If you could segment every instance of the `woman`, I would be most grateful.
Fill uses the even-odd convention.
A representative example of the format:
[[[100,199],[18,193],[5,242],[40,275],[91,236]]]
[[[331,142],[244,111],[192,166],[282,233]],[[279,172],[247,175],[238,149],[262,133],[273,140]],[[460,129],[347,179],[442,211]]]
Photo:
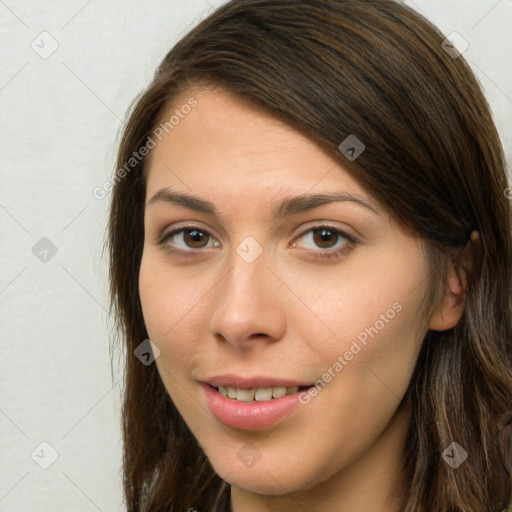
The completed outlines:
[[[109,227],[112,303],[127,352],[123,415],[125,492],[128,510],[175,511],[338,511],[377,510],[382,512],[499,511],[507,506],[510,489],[499,441],[512,417],[511,207],[502,148],[487,104],[468,65],[434,26],[407,7],[387,0],[232,0],[201,22],[166,55],[151,84],[134,106],[120,145]]]

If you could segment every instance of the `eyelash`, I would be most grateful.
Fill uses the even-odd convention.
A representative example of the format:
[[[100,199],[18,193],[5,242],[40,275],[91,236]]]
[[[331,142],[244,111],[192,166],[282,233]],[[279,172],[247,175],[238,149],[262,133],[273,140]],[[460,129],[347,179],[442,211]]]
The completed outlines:
[[[297,238],[301,238],[308,233],[324,229],[328,229],[333,235],[337,235],[347,240],[346,244],[340,248],[322,251],[323,250],[314,251],[308,250],[321,258],[330,259],[340,259],[344,257],[346,253],[352,249],[359,242],[356,238],[337,228],[324,224],[319,225],[310,227],[298,235]],[[197,258],[198,256],[189,253],[196,253],[202,250],[198,249],[183,250],[172,247],[166,243],[170,239],[175,235],[183,232],[195,230],[199,231],[209,237],[213,238],[213,235],[199,226],[191,224],[187,224],[162,235],[157,239],[157,244],[165,247],[166,250],[179,255],[187,257]]]

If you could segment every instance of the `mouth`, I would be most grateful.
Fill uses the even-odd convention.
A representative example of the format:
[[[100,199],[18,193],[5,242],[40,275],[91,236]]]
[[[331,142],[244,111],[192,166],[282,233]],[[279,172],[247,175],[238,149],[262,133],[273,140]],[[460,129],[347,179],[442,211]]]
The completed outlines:
[[[286,386],[282,385],[276,386],[258,387],[246,388],[234,386],[224,386],[222,385],[216,386],[206,383],[208,386],[217,391],[223,396],[234,401],[243,402],[266,402],[278,399],[288,395],[293,395],[302,391],[309,389],[312,385],[296,386]]]
[[[265,429],[270,427],[290,416],[291,421],[293,411],[300,410],[300,392],[312,386],[290,386],[242,387],[221,384],[215,385],[204,381],[202,385],[207,406],[214,417],[225,425],[238,429],[249,430]]]

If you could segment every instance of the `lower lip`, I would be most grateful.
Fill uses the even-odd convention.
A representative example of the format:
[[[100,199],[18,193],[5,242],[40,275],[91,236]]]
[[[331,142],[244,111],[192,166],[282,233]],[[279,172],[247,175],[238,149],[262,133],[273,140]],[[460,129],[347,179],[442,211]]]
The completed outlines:
[[[299,392],[279,398],[261,402],[257,401],[249,402],[241,402],[224,396],[217,390],[207,384],[203,384],[207,405],[214,417],[226,425],[234,428],[250,430],[268,428],[284,418],[300,405],[298,398]]]

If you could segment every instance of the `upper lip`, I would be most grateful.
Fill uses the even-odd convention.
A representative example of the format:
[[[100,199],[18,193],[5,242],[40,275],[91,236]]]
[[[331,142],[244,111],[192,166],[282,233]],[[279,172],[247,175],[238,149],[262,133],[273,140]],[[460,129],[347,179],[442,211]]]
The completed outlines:
[[[224,386],[222,387],[232,387],[245,389],[260,388],[284,386],[287,387],[308,387],[313,384],[302,381],[291,379],[280,379],[273,377],[262,376],[244,377],[231,374],[225,374],[207,378],[204,382],[214,387]]]

